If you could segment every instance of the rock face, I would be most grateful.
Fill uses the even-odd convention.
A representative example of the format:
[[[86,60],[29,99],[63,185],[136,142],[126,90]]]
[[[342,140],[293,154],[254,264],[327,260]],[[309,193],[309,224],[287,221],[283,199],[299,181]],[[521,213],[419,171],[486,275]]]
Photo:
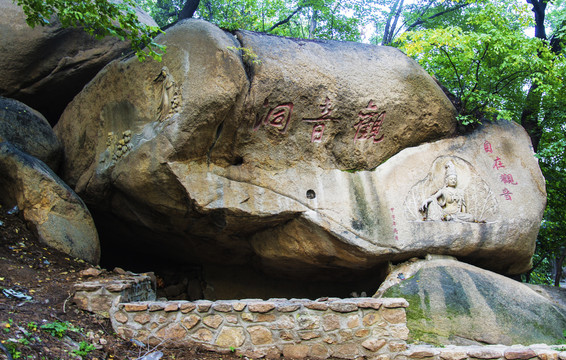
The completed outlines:
[[[0,201],[9,206],[17,205],[22,212],[25,219],[34,231],[38,234],[38,238],[45,243],[72,256],[97,264],[100,258],[100,249],[98,237],[94,223],[85,205],[79,197],[50,170],[43,162],[22,152],[8,142],[0,142]]]
[[[450,344],[467,345],[476,343],[489,344],[558,344],[563,342],[563,330],[566,326],[566,313],[555,306],[551,301],[534,291],[526,285],[505,277],[458,261],[445,259],[426,261],[422,260],[408,264],[404,264],[393,270],[379,291],[384,297],[397,296],[407,299],[410,305],[407,310],[407,325],[410,330],[410,340],[446,345]]]
[[[0,97],[0,142],[7,141],[22,151],[42,161],[56,172],[62,156],[62,146],[46,119],[39,113],[24,104],[12,99]]]
[[[0,54],[0,95],[20,100],[45,115],[51,124],[55,124],[65,107],[87,82],[91,80],[101,68],[114,59],[128,52],[130,47],[129,43],[113,38],[98,40],[79,29],[69,28],[63,29],[59,22],[43,27],[39,26],[32,29],[26,24],[24,11],[11,0],[0,0]],[[156,26],[155,21],[138,9],[138,18],[144,23]]]
[[[280,274],[303,276],[308,270],[333,279],[344,269],[360,270],[432,252],[453,254],[502,272],[517,273],[528,267],[545,202],[544,182],[525,132],[518,126],[504,123],[484,126],[469,135],[446,139],[455,129],[455,110],[434,81],[417,64],[395,49],[348,43],[294,40],[239,31],[237,38],[203,21],[189,20],[172,27],[159,40],[169,47],[162,64],[129,60],[111,62],[68,106],[55,130],[65,146],[66,160],[63,171],[65,180],[100,213],[112,213],[128,226],[137,247],[162,248],[171,256],[188,261],[210,261],[227,264],[257,263]],[[260,63],[255,63],[238,52],[242,46],[257,53]],[[455,185],[443,187],[448,173],[457,177]],[[429,197],[438,193],[422,213],[418,210]]]

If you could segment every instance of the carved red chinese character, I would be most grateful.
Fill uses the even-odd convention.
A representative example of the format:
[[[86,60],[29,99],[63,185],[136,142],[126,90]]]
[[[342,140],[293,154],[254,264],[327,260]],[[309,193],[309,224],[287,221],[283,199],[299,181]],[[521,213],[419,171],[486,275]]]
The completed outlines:
[[[500,178],[503,183],[508,184],[517,185],[518,183],[514,181],[512,174],[502,174]]]
[[[318,124],[314,126],[313,129],[311,137],[311,142],[321,142],[325,127],[325,124]]]
[[[325,102],[319,105],[321,112],[320,116],[316,118],[303,118],[303,121],[308,122],[312,122],[317,123],[313,127],[311,138],[311,142],[321,142],[324,130],[326,125],[319,122],[324,122],[332,120],[340,120],[331,117],[333,110],[331,100],[326,96]]]
[[[382,125],[385,118],[386,112],[384,111],[380,112],[375,104],[370,100],[366,109],[360,111],[358,115],[360,119],[359,122],[354,125],[356,132],[354,139],[354,143],[358,140],[367,140],[373,137],[373,142],[376,143],[383,141],[384,137],[383,135],[379,136],[379,133]]]
[[[504,196],[506,200],[512,200],[511,195],[514,193],[512,193],[506,188],[504,188],[502,194],[500,194],[500,196]]]
[[[291,118],[293,107],[293,103],[284,103],[276,106],[270,109],[266,115],[257,122],[254,126],[254,130],[258,130],[261,125],[269,125],[274,127],[281,133],[285,133],[288,127]],[[269,104],[267,99],[263,106],[268,108]]]
[[[484,149],[486,153],[493,153],[492,147],[491,143],[486,140],[484,143]]]
[[[500,158],[498,157],[496,157],[495,161],[494,159],[494,164],[493,168],[494,168],[498,170],[505,167],[502,162]]]

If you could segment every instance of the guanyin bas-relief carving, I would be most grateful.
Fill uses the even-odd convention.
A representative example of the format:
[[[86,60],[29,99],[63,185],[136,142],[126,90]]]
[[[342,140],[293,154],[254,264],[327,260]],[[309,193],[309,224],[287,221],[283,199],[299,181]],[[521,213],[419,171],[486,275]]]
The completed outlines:
[[[497,200],[489,186],[477,173],[470,163],[460,158],[452,156],[444,156],[436,159],[431,166],[431,170],[427,176],[411,188],[405,200],[405,211],[409,221],[450,221],[483,223],[493,220],[497,212]]]

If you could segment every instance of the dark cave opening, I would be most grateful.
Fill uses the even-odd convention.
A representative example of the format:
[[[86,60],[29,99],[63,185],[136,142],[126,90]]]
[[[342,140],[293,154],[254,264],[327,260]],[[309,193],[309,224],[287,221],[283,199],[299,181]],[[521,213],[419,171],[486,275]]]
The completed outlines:
[[[252,257],[233,264],[200,259],[196,256],[184,258],[173,253],[157,238],[153,244],[136,235],[137,229],[116,226],[116,219],[109,220],[108,216],[101,216],[95,213],[94,217],[99,231],[102,252],[101,267],[111,270],[117,267],[136,273],[153,272],[157,278],[157,297],[169,300],[188,300],[192,301],[201,299],[214,300],[240,299],[301,298],[315,299],[327,297],[343,298],[373,296],[384,279],[386,272],[386,265],[364,270],[340,269],[334,268],[315,271],[306,271],[299,276],[281,273],[273,269],[267,269],[262,266],[260,259]]]

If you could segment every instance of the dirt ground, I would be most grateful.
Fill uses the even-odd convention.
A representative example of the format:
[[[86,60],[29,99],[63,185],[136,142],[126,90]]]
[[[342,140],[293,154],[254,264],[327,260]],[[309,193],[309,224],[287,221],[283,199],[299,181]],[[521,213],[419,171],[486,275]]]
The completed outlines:
[[[109,320],[78,309],[71,301],[73,284],[81,280],[78,272],[91,266],[39,243],[33,233],[29,231],[19,214],[9,214],[10,210],[0,204],[0,360],[7,359],[136,359],[152,360],[167,359],[238,360],[242,358],[230,353],[222,354],[208,352],[197,348],[167,349],[162,347],[150,348],[117,337],[114,333]]]

